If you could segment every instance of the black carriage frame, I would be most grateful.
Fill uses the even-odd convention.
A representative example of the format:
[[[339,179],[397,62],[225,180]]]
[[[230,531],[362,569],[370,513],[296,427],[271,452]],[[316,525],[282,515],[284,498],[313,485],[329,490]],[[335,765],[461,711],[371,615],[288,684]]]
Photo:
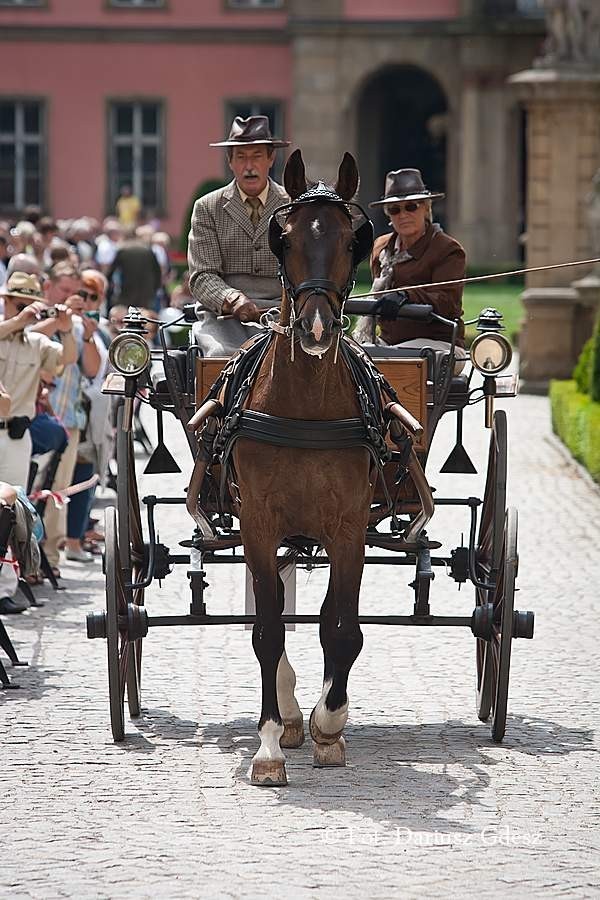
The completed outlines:
[[[360,624],[411,625],[426,627],[469,627],[476,639],[477,713],[484,722],[492,715],[492,738],[500,742],[505,734],[511,645],[513,638],[533,638],[534,613],[514,611],[514,590],[518,567],[516,510],[506,508],[507,442],[506,416],[503,410],[493,411],[495,396],[515,396],[514,378],[508,391],[500,389],[500,378],[484,374],[482,387],[472,387],[473,366],[467,376],[454,376],[458,321],[444,320],[429,308],[428,316],[452,328],[451,352],[440,359],[427,347],[418,354],[413,350],[389,348],[384,356],[426,356],[432,387],[428,403],[428,448],[442,414],[453,411],[457,416],[456,448],[442,471],[475,471],[462,446],[462,418],[465,407],[484,400],[486,425],[491,431],[484,498],[433,498],[434,507],[451,506],[468,508],[470,520],[468,546],[459,545],[447,556],[434,553],[443,546],[422,534],[419,540],[409,545],[398,531],[386,533],[367,529],[365,547],[395,552],[393,556],[365,554],[365,565],[415,566],[413,614],[406,615],[360,615]],[[180,543],[190,553],[174,553],[156,539],[155,508],[162,505],[185,505],[187,498],[147,496],[141,500],[146,509],[148,540],[144,542],[133,451],[132,421],[134,400],[142,386],[149,390],[148,403],[156,410],[160,453],[167,452],[162,443],[162,415],[168,411],[181,421],[193,457],[198,451],[197,439],[187,426],[195,410],[195,370],[200,348],[191,342],[189,348],[168,349],[165,328],[196,321],[194,307],[187,307],[179,318],[158,328],[161,348],[151,354],[163,367],[139,377],[124,376],[117,422],[117,511],[107,515],[105,571],[107,578],[107,611],[87,616],[87,633],[89,638],[106,638],[108,643],[111,722],[115,742],[124,739],[124,695],[126,686],[129,711],[134,718],[140,714],[142,641],[150,628],[172,626],[254,624],[254,615],[212,615],[207,612],[205,593],[208,586],[205,565],[245,563],[240,537],[229,514],[223,513],[213,523],[216,539],[207,541],[196,527],[191,539]],[[147,615],[143,593],[155,580],[162,581],[176,564],[190,567],[194,555],[196,564],[187,570],[191,592],[190,613],[178,615]],[[430,591],[436,568],[444,568],[459,586],[469,581],[475,586],[476,604],[471,616],[433,615],[430,606]],[[283,544],[295,552],[295,564],[308,570],[329,564],[324,551],[314,545]],[[500,315],[486,309],[477,321],[480,332],[500,330]],[[142,334],[144,318],[133,313],[126,319],[124,332]],[[282,616],[284,624],[319,623],[319,616],[296,614]],[[365,303],[350,300],[346,305],[347,312],[367,313]],[[409,306],[404,315],[424,318],[424,309]]]

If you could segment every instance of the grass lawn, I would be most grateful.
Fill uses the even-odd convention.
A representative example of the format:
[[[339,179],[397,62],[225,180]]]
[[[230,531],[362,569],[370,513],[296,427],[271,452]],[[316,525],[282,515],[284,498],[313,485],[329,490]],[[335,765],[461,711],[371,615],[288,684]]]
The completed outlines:
[[[520,297],[524,288],[522,283],[498,281],[476,283],[465,286],[463,301],[464,317],[465,321],[476,318],[483,308],[492,307],[503,313],[503,323],[505,327],[507,337],[513,341],[515,335],[520,331],[520,324],[523,314],[523,308]],[[354,294],[367,293],[370,287],[370,283],[361,282],[356,284]],[[475,325],[467,327],[467,336],[474,337],[476,333]]]

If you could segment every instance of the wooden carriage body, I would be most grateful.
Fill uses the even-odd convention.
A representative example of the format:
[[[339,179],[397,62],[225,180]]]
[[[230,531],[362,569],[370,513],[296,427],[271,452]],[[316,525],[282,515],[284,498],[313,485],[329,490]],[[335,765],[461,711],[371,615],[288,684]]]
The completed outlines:
[[[419,421],[423,427],[423,435],[413,443],[416,451],[426,451],[427,447],[427,360],[421,357],[409,358],[379,358],[374,357],[374,363],[397,393],[400,401],[407,411]],[[229,360],[225,357],[197,357],[196,362],[196,407],[199,407],[222,370]]]

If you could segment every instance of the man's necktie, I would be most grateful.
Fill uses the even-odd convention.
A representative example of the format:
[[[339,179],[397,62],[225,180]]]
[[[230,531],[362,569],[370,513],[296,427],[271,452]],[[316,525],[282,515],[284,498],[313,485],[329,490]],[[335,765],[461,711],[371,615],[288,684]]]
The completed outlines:
[[[244,201],[249,210],[251,222],[254,228],[256,228],[260,219],[260,212],[262,204],[258,197],[249,197]]]

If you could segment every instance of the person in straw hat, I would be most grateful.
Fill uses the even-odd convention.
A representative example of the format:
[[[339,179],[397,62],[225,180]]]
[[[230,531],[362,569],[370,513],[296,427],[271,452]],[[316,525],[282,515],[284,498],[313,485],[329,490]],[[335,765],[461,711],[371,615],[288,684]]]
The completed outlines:
[[[10,397],[10,408],[0,418],[0,480],[10,484],[26,486],[31,454],[30,420],[34,418],[40,375],[42,371],[51,378],[65,365],[77,361],[77,349],[71,330],[71,312],[64,306],[57,304],[51,326],[54,334],[60,335],[60,343],[45,334],[25,329],[34,324],[47,309],[37,276],[15,271],[9,278],[4,288],[4,319],[0,323],[0,380]]]
[[[272,137],[267,116],[252,116],[246,119],[235,117],[228,138],[209,145],[226,148],[228,164],[234,176],[229,184],[197,200],[193,210],[188,248],[191,293],[197,302],[198,323],[194,327],[194,336],[206,356],[229,356],[256,332],[241,323],[257,322],[262,313],[280,300],[281,292],[277,262],[268,245],[268,226],[271,213],[290,200],[282,186],[273,181],[269,174],[274,162],[276,149],[289,146],[289,142]]]
[[[388,172],[385,182],[384,196],[369,205],[373,207],[383,206],[393,230],[375,239],[371,257],[372,290],[377,291],[410,285],[423,284],[465,278],[465,251],[459,242],[445,233],[432,217],[432,201],[444,197],[442,193],[429,191],[425,186],[419,169],[406,168]],[[385,295],[378,300],[374,308],[377,317],[365,317],[353,334],[359,342],[432,348],[440,352],[448,352],[452,329],[439,323],[430,323],[398,318],[398,311],[404,303],[430,304],[438,315],[451,319],[462,317],[462,284],[443,287],[422,288]],[[457,357],[464,356],[464,325],[460,324]],[[379,335],[375,334],[375,327],[379,325]]]

